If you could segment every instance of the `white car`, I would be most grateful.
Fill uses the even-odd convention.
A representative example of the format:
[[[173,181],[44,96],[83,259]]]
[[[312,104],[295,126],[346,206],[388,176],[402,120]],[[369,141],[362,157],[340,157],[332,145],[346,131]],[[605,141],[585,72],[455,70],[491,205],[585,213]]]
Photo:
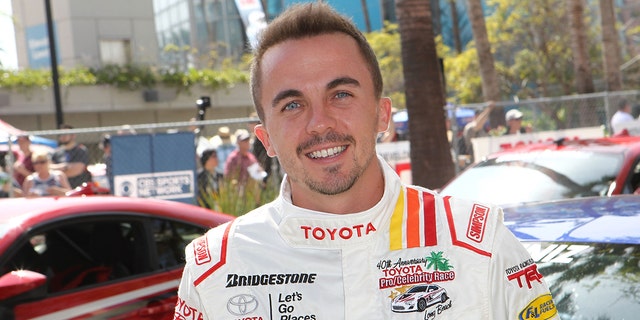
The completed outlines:
[[[391,306],[393,312],[422,312],[432,305],[445,302],[448,298],[446,290],[437,285],[429,284],[422,284],[411,287],[409,290],[393,299]]]

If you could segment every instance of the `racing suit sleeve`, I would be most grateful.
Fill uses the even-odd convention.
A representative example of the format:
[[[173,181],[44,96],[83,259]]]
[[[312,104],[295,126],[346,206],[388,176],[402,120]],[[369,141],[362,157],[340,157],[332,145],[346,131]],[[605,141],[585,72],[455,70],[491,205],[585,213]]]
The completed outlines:
[[[529,253],[519,241],[503,223],[501,218],[497,225],[492,253],[490,273],[490,296],[494,300],[492,306],[492,319],[559,319],[551,294],[535,262]],[[500,218],[503,213],[500,209]]]
[[[196,239],[185,247],[185,256],[186,264],[184,268],[178,291],[178,297],[175,308],[174,315],[174,320],[212,320],[212,317],[208,317],[204,312],[204,310],[199,293],[194,284],[195,279],[194,272],[195,263],[194,244],[198,240]]]

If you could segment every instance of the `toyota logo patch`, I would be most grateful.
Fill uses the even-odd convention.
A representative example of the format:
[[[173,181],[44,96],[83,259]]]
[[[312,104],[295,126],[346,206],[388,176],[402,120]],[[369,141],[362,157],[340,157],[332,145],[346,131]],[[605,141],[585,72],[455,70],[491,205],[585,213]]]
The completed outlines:
[[[227,306],[228,311],[232,314],[239,316],[246,315],[252,312],[257,309],[258,305],[258,301],[254,296],[246,294],[239,294],[229,299]]]

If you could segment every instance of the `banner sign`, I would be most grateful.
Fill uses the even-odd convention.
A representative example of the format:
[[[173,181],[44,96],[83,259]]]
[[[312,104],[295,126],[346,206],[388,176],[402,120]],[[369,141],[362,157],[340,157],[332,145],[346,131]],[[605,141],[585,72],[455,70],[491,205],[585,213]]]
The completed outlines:
[[[157,173],[122,175],[115,176],[114,181],[116,186],[120,186],[115,190],[117,196],[123,196],[145,198],[170,199],[177,199],[194,197],[195,184],[193,171],[185,170],[183,171],[173,171]]]
[[[111,137],[112,155],[112,162],[114,178],[113,193],[117,196],[166,199],[187,203],[195,204],[195,195],[196,185],[195,178],[196,164],[195,135],[191,132],[179,132],[175,133],[139,134],[116,135]]]
[[[260,0],[235,0],[235,2],[245,28],[245,32],[251,48],[255,48],[257,44],[257,37],[260,31],[267,26],[265,14]]]
[[[604,132],[602,127],[590,127],[571,129],[538,132],[515,135],[495,136],[475,138],[471,139],[473,146],[474,154],[474,158],[476,162],[480,161],[486,156],[495,152],[504,151],[519,145],[538,143],[549,141],[555,141],[562,138],[569,140],[600,138],[604,137]]]

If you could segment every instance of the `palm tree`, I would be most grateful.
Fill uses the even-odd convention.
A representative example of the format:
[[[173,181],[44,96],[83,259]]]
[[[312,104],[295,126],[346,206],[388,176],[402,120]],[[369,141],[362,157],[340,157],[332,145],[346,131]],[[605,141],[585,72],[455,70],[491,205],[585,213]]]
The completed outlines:
[[[440,188],[455,175],[455,171],[446,132],[444,107],[446,103],[443,77],[437,55],[430,10],[428,1],[420,0],[397,0],[396,5],[396,12],[398,19],[400,32],[406,97],[406,106],[409,116],[410,143],[411,147],[410,153],[413,183],[430,188]]]
[[[460,34],[457,9],[455,0],[449,0],[450,12],[450,13],[452,20],[452,33],[454,41],[454,45],[456,53],[459,54],[462,52],[462,46],[460,36]]]
[[[619,68],[621,64],[621,57],[618,36],[615,25],[616,22],[614,12],[613,0],[599,0],[600,11],[601,15],[603,54],[605,76],[607,87],[607,91],[617,91],[622,90],[622,80]]]
[[[443,257],[443,253],[444,252],[440,251],[438,252],[431,252],[430,256],[425,257],[425,260],[428,262],[427,269],[433,269],[437,271],[448,271],[454,268],[450,265],[449,260]]]
[[[500,101],[500,95],[498,77],[495,67],[495,63],[491,49],[491,45],[488,38],[481,0],[467,0],[468,14],[471,24],[479,62],[482,85],[483,98],[487,101],[491,100],[496,101]],[[490,123],[493,128],[505,122],[502,108],[495,108],[490,115]]]
[[[589,46],[587,42],[586,27],[584,21],[584,0],[567,0],[568,9],[567,11],[569,16],[572,51],[575,76],[576,89],[578,93],[591,93],[595,91],[588,50]]]
[[[366,31],[368,33],[370,33],[372,30],[369,14],[368,7],[366,1],[367,0],[361,0],[361,5],[365,21]]]
[[[586,27],[584,21],[584,0],[569,0],[567,3],[567,13],[569,16],[570,35],[573,59],[574,79],[577,93],[583,94],[595,92],[595,87],[593,79],[589,56],[589,45],[587,40]],[[595,111],[595,105],[591,105],[586,101],[581,101],[573,112],[582,126],[593,125],[597,125],[597,119],[591,116]]]

